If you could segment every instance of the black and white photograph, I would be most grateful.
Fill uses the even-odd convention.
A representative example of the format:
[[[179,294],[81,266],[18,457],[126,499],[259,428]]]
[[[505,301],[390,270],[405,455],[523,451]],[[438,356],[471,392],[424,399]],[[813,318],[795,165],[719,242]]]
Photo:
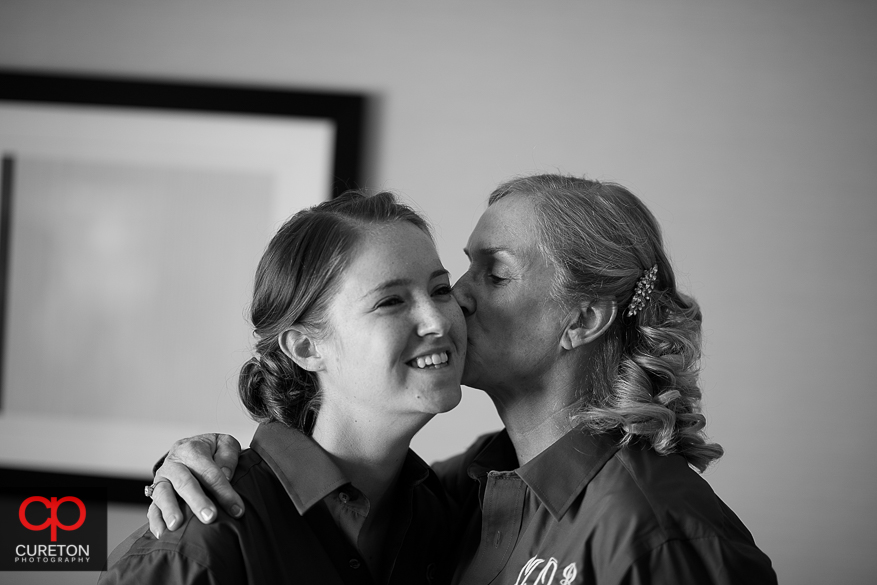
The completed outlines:
[[[877,114],[877,4],[860,0],[498,2],[206,1],[6,0],[0,4],[0,582],[15,585],[95,584],[622,585],[860,584],[877,574],[877,429],[870,420],[877,411]]]

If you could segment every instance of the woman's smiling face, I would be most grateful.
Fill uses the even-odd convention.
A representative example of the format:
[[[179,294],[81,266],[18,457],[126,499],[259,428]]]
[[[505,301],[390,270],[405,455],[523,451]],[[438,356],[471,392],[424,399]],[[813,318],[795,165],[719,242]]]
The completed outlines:
[[[435,246],[429,236],[411,223],[401,221],[370,228],[358,243],[354,257],[342,274],[337,292],[329,305],[326,330],[317,345],[325,367],[319,374],[324,406],[330,401],[362,416],[378,415],[433,414],[449,411],[461,400],[460,382],[465,358],[465,323],[459,306],[452,296],[449,275],[440,262]]]

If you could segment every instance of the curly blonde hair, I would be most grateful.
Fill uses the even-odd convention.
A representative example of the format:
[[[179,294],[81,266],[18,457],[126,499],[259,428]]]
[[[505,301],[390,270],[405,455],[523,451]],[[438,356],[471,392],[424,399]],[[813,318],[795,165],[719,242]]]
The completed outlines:
[[[513,179],[499,186],[490,196],[490,205],[512,192],[534,198],[542,254],[554,264],[556,276],[551,292],[556,300],[568,306],[599,298],[617,302],[619,315],[601,339],[581,390],[581,404],[572,421],[600,433],[622,430],[622,446],[643,441],[660,454],[679,453],[700,472],[724,453],[720,445],[708,442],[704,432],[705,418],[700,411],[701,392],[698,381],[701,347],[701,311],[695,300],[678,291],[656,219],[638,198],[621,185],[562,175],[536,175]],[[632,317],[626,314],[638,280],[655,264],[658,268],[654,291],[645,307]]]

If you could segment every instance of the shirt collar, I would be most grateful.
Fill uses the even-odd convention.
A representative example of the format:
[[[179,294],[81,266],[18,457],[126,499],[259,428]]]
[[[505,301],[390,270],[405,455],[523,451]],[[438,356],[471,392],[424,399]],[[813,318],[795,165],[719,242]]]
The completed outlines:
[[[481,484],[480,493],[482,500],[486,482],[483,480],[489,471],[514,471],[524,481],[555,519],[559,520],[567,511],[575,499],[619,448],[618,437],[613,434],[593,434],[579,427],[570,431],[529,462],[516,469],[517,461],[513,445],[505,429],[497,434],[475,458],[469,468],[469,475]]]
[[[255,433],[250,447],[263,458],[281,483],[301,516],[314,505],[342,486],[351,482],[337,466],[326,451],[310,437],[279,422],[261,423]],[[400,477],[401,485],[408,485],[412,487],[421,483],[429,476],[430,470],[429,466],[409,449]]]

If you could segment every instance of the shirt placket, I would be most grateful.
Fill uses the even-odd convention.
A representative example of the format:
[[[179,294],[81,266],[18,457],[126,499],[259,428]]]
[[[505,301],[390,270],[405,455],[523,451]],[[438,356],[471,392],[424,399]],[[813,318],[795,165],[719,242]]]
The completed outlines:
[[[490,471],[485,478],[485,487],[482,505],[482,525],[481,538],[477,554],[471,566],[475,571],[468,571],[462,583],[466,585],[482,585],[492,582],[507,563],[519,536],[523,516],[524,502],[526,494],[526,483],[514,472],[506,472]]]

